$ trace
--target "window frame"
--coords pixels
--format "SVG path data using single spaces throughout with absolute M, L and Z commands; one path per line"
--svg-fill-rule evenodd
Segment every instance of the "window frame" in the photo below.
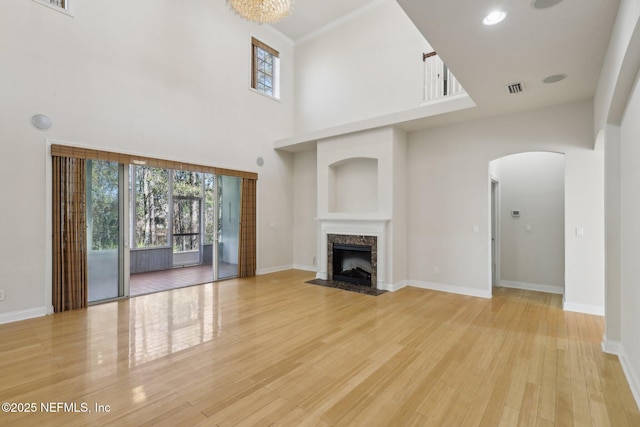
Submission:
M 172 194 L 171 190 L 172 180 L 172 169 L 134 164 L 128 164 L 130 180 L 129 196 L 131 200 L 129 208 L 130 222 L 130 229 L 129 233 L 130 247 L 130 251 L 171 248 L 171 226 L 169 223 L 171 220 L 171 204 Z M 167 229 L 166 236 L 167 243 L 163 245 L 138 246 L 137 242 L 138 234 L 136 217 L 137 218 L 136 212 L 139 194 L 137 186 L 138 172 L 138 168 L 147 168 L 162 169 L 167 175 L 167 208 L 165 212 L 165 216 L 167 224 L 165 225 Z
M 280 61 L 279 52 L 266 44 L 262 42 L 254 37 L 251 37 L 251 81 L 250 88 L 254 91 L 260 94 L 276 100 L 280 100 Z M 258 48 L 259 49 L 270 55 L 273 59 L 271 79 L 272 77 L 272 93 L 262 90 L 258 88 L 260 73 L 263 73 L 259 69 Z

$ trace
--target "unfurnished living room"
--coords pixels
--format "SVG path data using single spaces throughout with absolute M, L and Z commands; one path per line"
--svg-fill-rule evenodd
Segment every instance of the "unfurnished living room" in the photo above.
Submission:
M 136 0 L 3 0 L 0 6 L 0 158 L 5 191 L 0 216 L 4 244 L 0 250 L 0 425 L 335 426 L 640 426 L 640 229 L 636 220 L 640 215 L 640 0 Z

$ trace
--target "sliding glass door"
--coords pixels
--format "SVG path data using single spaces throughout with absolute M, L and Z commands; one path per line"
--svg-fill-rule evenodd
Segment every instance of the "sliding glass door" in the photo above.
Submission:
M 240 178 L 201 172 L 155 168 L 143 165 L 133 165 L 130 172 L 132 178 L 130 211 L 132 228 L 130 260 L 131 286 L 131 296 L 158 290 L 163 286 L 180 287 L 238 276 L 238 254 L 241 184 Z M 161 273 L 165 276 L 146 285 L 141 285 L 146 273 Z M 173 279 L 169 275 L 178 277 Z
M 255 174 L 155 159 L 135 159 L 128 155 L 52 144 L 52 222 L 53 242 L 52 301 L 56 311 L 85 307 L 87 302 L 91 303 L 161 291 L 235 277 L 254 275 L 255 269 Z M 240 242 L 240 213 L 243 191 L 250 201 L 247 205 L 248 230 Z M 247 184 L 239 177 L 220 175 L 215 172 L 249 177 Z
M 187 171 L 168 170 L 139 166 L 131 170 L 132 183 L 126 186 L 132 193 L 127 211 L 131 213 L 131 229 L 125 233 L 123 219 L 125 184 L 124 165 L 105 161 L 87 161 L 88 301 L 93 302 L 125 296 L 125 277 L 129 278 L 131 296 L 149 292 L 237 277 L 238 271 L 241 188 L 241 178 Z M 179 278 L 151 278 L 142 286 L 142 274 L 160 273 L 169 274 L 182 267 Z M 124 270 L 125 239 L 131 242 L 132 249 L 125 251 L 129 261 L 126 274 Z
M 88 301 L 92 302 L 119 297 L 123 295 L 123 223 L 123 198 L 121 189 L 123 188 L 123 166 L 115 162 L 87 160 L 86 167 L 86 195 L 87 235 Z
M 241 185 L 241 178 L 226 176 L 218 176 L 218 195 L 217 218 L 218 222 L 217 227 L 218 235 L 216 273 L 215 276 L 218 280 L 238 276 L 239 237 L 240 215 Z

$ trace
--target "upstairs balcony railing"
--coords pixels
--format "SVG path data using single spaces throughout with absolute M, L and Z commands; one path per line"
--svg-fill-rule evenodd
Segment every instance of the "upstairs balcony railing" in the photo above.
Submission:
M 428 53 L 423 53 L 425 82 L 424 89 L 424 97 L 425 101 L 430 101 L 465 92 L 465 90 L 437 54 L 435 51 Z

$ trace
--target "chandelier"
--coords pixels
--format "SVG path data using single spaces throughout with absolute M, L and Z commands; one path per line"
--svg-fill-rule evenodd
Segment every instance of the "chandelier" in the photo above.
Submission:
M 247 20 L 259 23 L 274 23 L 280 21 L 290 15 L 293 8 L 294 0 L 227 0 L 227 2 L 234 13 Z

